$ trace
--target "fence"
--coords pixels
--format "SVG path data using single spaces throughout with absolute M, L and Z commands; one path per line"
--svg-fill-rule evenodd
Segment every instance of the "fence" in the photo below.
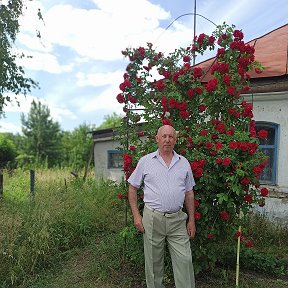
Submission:
M 33 199 L 35 195 L 35 172 L 34 170 L 30 170 L 30 193 L 32 197 Z M 1 201 L 4 197 L 4 178 L 2 173 L 0 173 L 0 199 Z

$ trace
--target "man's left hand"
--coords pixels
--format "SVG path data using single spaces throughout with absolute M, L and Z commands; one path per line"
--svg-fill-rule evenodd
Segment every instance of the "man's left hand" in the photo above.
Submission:
M 187 232 L 190 239 L 193 239 L 195 236 L 196 230 L 195 223 L 191 221 L 188 221 L 187 224 Z

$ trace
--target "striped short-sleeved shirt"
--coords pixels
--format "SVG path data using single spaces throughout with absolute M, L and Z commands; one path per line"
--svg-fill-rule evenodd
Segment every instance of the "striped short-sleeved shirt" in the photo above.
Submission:
M 169 167 L 166 164 L 160 155 L 158 149 L 157 151 L 143 156 L 139 161 L 134 171 L 128 179 L 128 182 L 134 187 L 139 188 L 143 182 L 144 198 L 144 202 L 151 208 L 163 212 L 174 212 L 180 210 L 183 206 L 186 191 L 187 192 L 192 191 L 195 183 L 190 165 L 187 159 L 173 151 L 173 158 Z

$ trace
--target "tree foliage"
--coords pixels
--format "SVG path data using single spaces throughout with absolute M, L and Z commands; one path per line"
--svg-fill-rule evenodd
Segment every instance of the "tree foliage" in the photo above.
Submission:
M 114 113 L 110 114 L 104 116 L 104 120 L 97 128 L 97 130 L 109 128 L 115 128 L 121 126 L 122 120 L 122 116 L 117 114 L 118 113 L 112 112 Z
M 59 123 L 54 121 L 51 117 L 49 108 L 45 105 L 41 104 L 41 101 L 36 102 L 33 100 L 31 104 L 31 108 L 26 118 L 22 112 L 21 116 L 22 130 L 24 137 L 24 147 L 23 145 L 24 155 L 25 155 L 34 162 L 40 164 L 47 163 L 48 167 L 55 166 L 58 162 L 58 158 L 60 158 L 61 146 L 61 138 L 60 127 Z
M 84 168 L 92 152 L 93 140 L 90 133 L 94 127 L 85 123 L 83 123 L 77 127 L 71 132 L 63 132 L 62 143 L 64 153 L 63 165 L 67 167 L 70 167 L 75 170 L 79 169 Z
M 17 155 L 17 151 L 16 147 L 13 142 L 13 141 L 8 138 L 4 133 L 0 133 L 0 169 L 13 167 L 14 162 L 15 164 L 15 159 Z
M 217 244 L 225 240 L 241 237 L 243 245 L 252 246 L 253 241 L 237 231 L 239 226 L 254 205 L 263 206 L 268 192 L 266 188 L 259 189 L 259 176 L 266 164 L 266 159 L 259 148 L 259 138 L 267 138 L 267 131 L 256 132 L 252 106 L 244 100 L 243 93 L 249 92 L 249 71 L 253 69 L 262 70 L 261 64 L 255 61 L 253 47 L 243 42 L 243 32 L 225 24 L 216 27 L 212 35 L 200 34 L 192 45 L 187 48 L 180 47 L 166 57 L 163 53 L 155 51 L 151 42 L 144 47 L 126 49 L 123 53 L 130 61 L 126 69 L 123 82 L 119 85 L 121 92 L 117 96 L 118 103 L 123 103 L 126 116 L 119 132 L 119 138 L 124 148 L 124 169 L 127 179 L 134 170 L 140 157 L 157 149 L 154 137 L 159 126 L 164 124 L 174 126 L 179 133 L 175 150 L 189 160 L 196 183 L 195 190 L 195 217 L 197 225 L 197 234 L 193 244 L 193 251 L 196 273 L 212 267 L 217 261 Z M 192 66 L 190 63 L 195 53 L 203 54 L 206 49 L 213 50 L 218 45 L 217 54 L 210 70 L 204 70 L 199 66 Z M 140 188 L 139 193 L 139 203 L 142 208 L 142 192 Z M 203 78 L 210 72 L 210 80 L 204 83 Z M 145 108 L 139 117 L 139 107 Z M 144 119 L 144 125 L 139 125 L 140 118 Z M 126 146 L 128 136 L 129 147 Z M 144 135 L 147 141 L 142 141 Z M 153 78 L 158 74 L 158 79 Z
M 17 95 L 22 94 L 26 95 L 33 88 L 37 87 L 38 85 L 35 81 L 30 78 L 26 78 L 23 67 L 16 64 L 17 58 L 25 57 L 23 54 L 19 55 L 13 51 L 13 46 L 20 28 L 18 19 L 22 14 L 25 7 L 22 0 L 9 0 L 7 5 L 1 4 L 0 2 L 0 117 L 4 111 L 4 107 L 7 103 L 12 101 L 11 96 L 7 93 L 10 92 L 14 94 L 17 100 Z

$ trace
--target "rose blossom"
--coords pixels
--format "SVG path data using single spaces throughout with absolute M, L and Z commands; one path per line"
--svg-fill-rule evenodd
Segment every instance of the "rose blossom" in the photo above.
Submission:
M 222 162 L 222 166 L 224 166 L 225 167 L 230 165 L 231 163 L 231 162 L 230 158 L 226 157 L 225 157 Z
M 195 210 L 194 215 L 195 220 L 200 220 L 201 219 L 201 215 L 200 212 L 196 211 Z
M 228 220 L 230 216 L 228 212 L 224 211 L 220 211 L 219 213 L 220 217 L 224 220 Z
M 269 190 L 265 187 L 263 187 L 260 192 L 260 195 L 264 197 L 268 196 L 269 192 Z

